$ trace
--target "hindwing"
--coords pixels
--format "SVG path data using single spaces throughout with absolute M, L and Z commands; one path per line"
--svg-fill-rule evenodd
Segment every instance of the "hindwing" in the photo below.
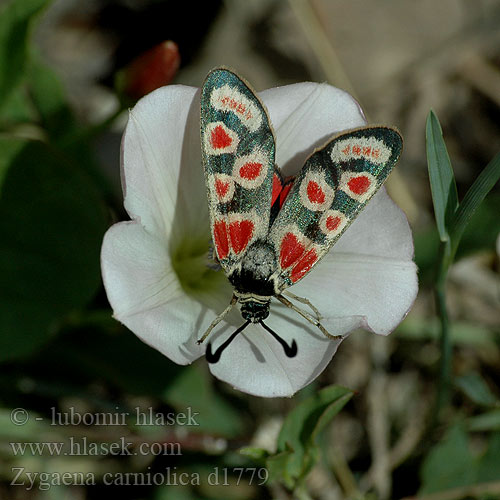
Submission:
M 212 237 L 217 257 L 224 270 L 229 273 L 236 262 L 240 260 L 250 244 L 258 239 L 264 240 L 268 234 L 272 199 L 275 152 L 275 140 L 266 109 L 249 85 L 228 69 L 216 69 L 208 74 L 201 91 L 201 133 L 202 155 L 208 198 Z
M 381 186 L 398 160 L 402 150 L 402 138 L 396 130 L 388 127 L 366 127 L 344 133 L 332 139 L 323 147 L 312 154 L 295 180 L 292 188 L 271 227 L 268 239 L 274 246 L 278 261 L 277 289 L 281 291 L 302 279 L 329 250 Z

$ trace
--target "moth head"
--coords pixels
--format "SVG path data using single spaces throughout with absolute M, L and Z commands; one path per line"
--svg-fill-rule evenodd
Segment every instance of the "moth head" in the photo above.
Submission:
M 270 301 L 264 302 L 264 303 L 251 300 L 242 303 L 241 308 L 241 314 L 244 319 L 252 322 L 253 323 L 258 323 L 265 319 L 269 316 Z

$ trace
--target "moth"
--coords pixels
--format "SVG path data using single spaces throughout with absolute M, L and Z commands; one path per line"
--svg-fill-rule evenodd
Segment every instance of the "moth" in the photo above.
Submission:
M 227 308 L 215 318 L 198 342 L 199 345 L 238 302 L 244 322 L 214 353 L 209 342 L 206 351 L 207 362 L 215 363 L 233 339 L 251 323 L 258 323 L 280 343 L 289 358 L 298 354 L 295 339 L 290 346 L 275 332 L 264 323 L 269 314 L 272 297 L 294 310 L 330 338 L 338 338 L 327 331 L 321 324 L 319 311 L 305 298 L 298 297 L 287 290 L 309 273 L 341 236 L 384 182 L 400 156 L 402 149 L 402 138 L 397 130 L 386 126 L 366 127 L 348 131 L 329 139 L 325 145 L 312 153 L 295 179 L 284 179 L 275 163 L 276 143 L 272 126 L 265 106 L 247 83 L 232 71 L 219 67 L 208 74 L 201 91 L 201 144 L 214 255 L 233 287 L 233 295 Z M 291 300 L 306 304 L 314 315 L 296 306 Z

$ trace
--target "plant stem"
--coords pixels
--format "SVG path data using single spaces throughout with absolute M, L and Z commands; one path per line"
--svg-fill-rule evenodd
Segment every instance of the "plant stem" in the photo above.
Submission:
M 442 411 L 449 403 L 451 391 L 452 355 L 452 346 L 450 336 L 449 320 L 446 303 L 446 280 L 451 259 L 449 241 L 441 243 L 439 259 L 439 267 L 435 287 L 435 299 L 436 311 L 440 320 L 440 348 L 441 352 L 440 367 L 440 373 L 435 415 L 435 420 L 437 420 Z

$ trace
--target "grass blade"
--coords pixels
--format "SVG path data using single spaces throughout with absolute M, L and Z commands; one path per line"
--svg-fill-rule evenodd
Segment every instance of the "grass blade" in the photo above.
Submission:
M 445 242 L 449 240 L 449 226 L 458 205 L 458 199 L 456 185 L 454 175 L 449 157 L 443 137 L 441 127 L 438 119 L 434 112 L 431 110 L 428 116 L 426 124 L 426 138 L 427 156 L 429 175 L 433 201 L 436 221 L 441 242 Z
M 451 223 L 449 232 L 451 241 L 452 251 L 452 256 L 457 248 L 464 231 L 468 223 L 475 211 L 489 192 L 498 181 L 500 177 L 500 153 L 498 153 L 488 164 L 477 178 L 466 194 L 462 202 L 456 212 Z

